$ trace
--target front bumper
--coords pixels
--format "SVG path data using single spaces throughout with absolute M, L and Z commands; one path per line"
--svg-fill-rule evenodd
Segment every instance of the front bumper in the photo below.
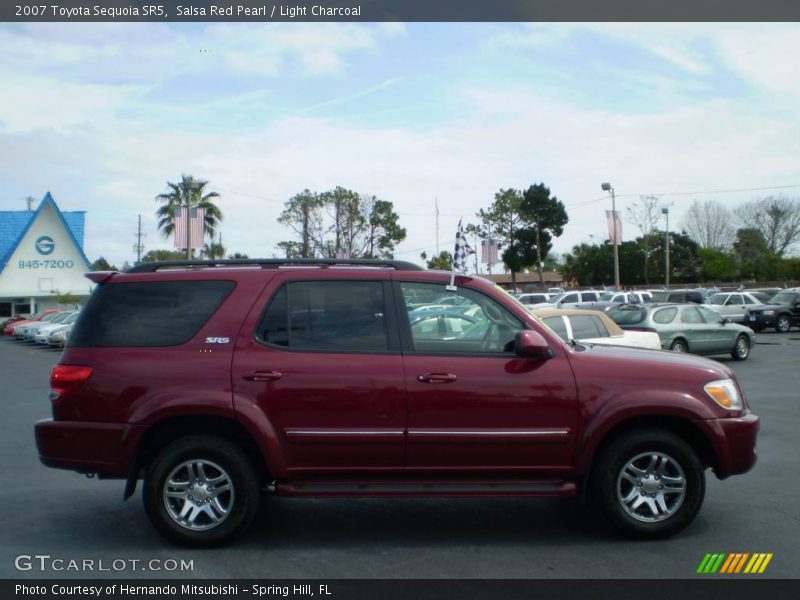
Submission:
M 40 461 L 46 466 L 77 471 L 84 473 L 96 473 L 101 476 L 110 477 L 126 477 L 132 460 L 133 446 L 140 433 L 140 428 L 126 423 L 107 423 L 64 421 L 57 421 L 47 419 L 35 423 L 35 435 Z
M 776 326 L 776 315 L 761 315 L 763 314 L 751 315 L 747 314 L 741 324 L 754 328 L 771 328 Z
M 732 475 L 745 473 L 753 468 L 757 460 L 756 441 L 760 425 L 759 417 L 751 412 L 747 412 L 737 417 L 695 421 L 696 425 L 704 431 L 711 442 L 716 456 L 716 462 L 714 470 L 718 478 L 724 479 Z

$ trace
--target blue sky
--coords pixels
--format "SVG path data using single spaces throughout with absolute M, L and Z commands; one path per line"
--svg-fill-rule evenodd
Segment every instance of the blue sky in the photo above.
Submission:
M 305 188 L 324 190 L 340 185 L 393 201 L 409 234 L 397 257 L 416 260 L 421 250 L 434 251 L 433 201 L 437 197 L 441 212 L 440 247 L 449 249 L 458 217 L 468 220 L 502 188 L 522 188 L 543 180 L 570 209 L 571 222 L 555 246 L 557 252 L 603 237 L 605 200 L 599 183 L 612 181 L 622 210 L 643 194 L 658 194 L 673 207 L 673 225 L 693 200 L 717 199 L 732 206 L 769 192 L 671 194 L 800 184 L 800 79 L 795 74 L 800 28 L 794 24 L 155 24 L 69 24 L 0 25 L 2 94 L 0 98 L 1 210 L 24 208 L 23 197 L 51 191 L 62 208 L 87 210 L 87 255 L 102 255 L 119 264 L 131 259 L 136 216 L 143 214 L 148 250 L 169 245 L 155 230 L 155 196 L 184 172 L 207 179 L 222 196 L 224 242 L 229 250 L 270 257 L 289 232 L 275 222 L 284 200 Z M 625 240 L 637 236 L 634 226 L 625 225 Z M 788 195 L 800 195 L 797 187 L 782 190 Z

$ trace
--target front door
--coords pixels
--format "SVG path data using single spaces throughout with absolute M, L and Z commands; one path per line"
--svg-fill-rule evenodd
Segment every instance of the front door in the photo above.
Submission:
M 238 402 L 245 402 L 262 413 L 277 438 L 286 466 L 286 473 L 274 475 L 292 478 L 317 476 L 402 471 L 406 411 L 402 361 L 394 316 L 387 307 L 390 290 L 386 272 L 374 271 L 353 274 L 352 279 L 343 280 L 341 273 L 321 271 L 310 278 L 307 270 L 281 273 L 269 284 L 248 318 L 236 346 L 233 368 L 233 390 Z
M 398 316 L 404 351 L 405 382 L 408 393 L 408 420 L 406 454 L 406 469 L 408 473 L 449 472 L 454 476 L 476 474 L 550 474 L 554 476 L 568 471 L 573 461 L 577 412 L 576 388 L 571 370 L 562 349 L 558 347 L 555 358 L 541 361 L 517 357 L 512 350 L 515 333 L 525 327 L 524 323 L 498 301 L 480 291 L 461 286 L 456 293 L 462 301 L 453 309 L 439 309 L 440 317 L 458 325 L 446 329 L 415 326 L 425 308 L 418 306 L 400 310 Z M 436 306 L 437 299 L 447 293 L 443 284 L 402 281 L 396 283 L 396 297 L 401 305 L 404 298 L 428 298 L 431 306 Z

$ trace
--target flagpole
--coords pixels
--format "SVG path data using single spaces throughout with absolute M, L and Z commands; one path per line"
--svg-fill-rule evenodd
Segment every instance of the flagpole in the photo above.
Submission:
M 439 258 L 439 216 L 438 201 L 438 197 L 435 197 L 435 215 L 436 237 L 436 257 Z

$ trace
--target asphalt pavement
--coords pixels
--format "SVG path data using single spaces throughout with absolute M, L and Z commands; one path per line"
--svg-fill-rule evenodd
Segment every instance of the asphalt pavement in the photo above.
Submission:
M 797 578 L 800 573 L 800 509 L 800 332 L 795 328 L 789 334 L 761 333 L 749 360 L 739 363 L 722 357 L 739 375 L 750 403 L 762 419 L 758 463 L 752 472 L 720 482 L 708 471 L 706 501 L 698 517 L 688 529 L 665 541 L 638 542 L 620 538 L 579 499 L 493 498 L 303 499 L 265 497 L 255 524 L 230 547 L 202 551 L 173 547 L 156 534 L 146 519 L 139 494 L 123 503 L 121 481 L 98 481 L 74 473 L 46 468 L 39 463 L 33 436 L 33 423 L 49 416 L 48 375 L 60 352 L 0 339 L 0 464 L 0 578 L 90 577 L 268 578 L 692 578 L 705 553 L 766 552 L 775 554 L 762 578 Z M 192 563 L 181 571 L 179 562 Z

